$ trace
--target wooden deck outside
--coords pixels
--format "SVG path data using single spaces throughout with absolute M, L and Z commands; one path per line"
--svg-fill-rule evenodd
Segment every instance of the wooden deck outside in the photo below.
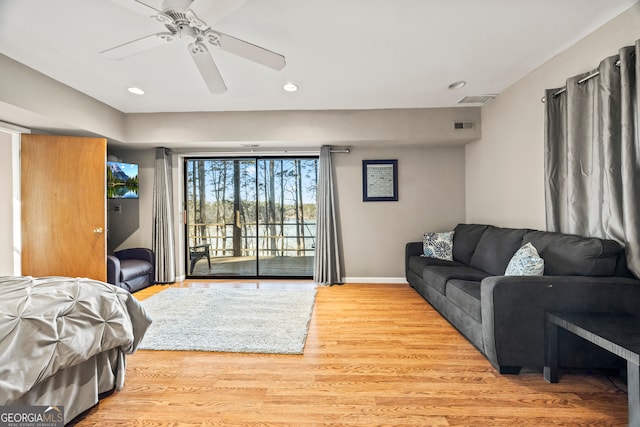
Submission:
M 211 257 L 211 269 L 206 258 L 202 258 L 198 260 L 194 267 L 193 272 L 190 276 L 204 277 L 227 276 L 250 277 L 258 275 L 258 267 L 260 276 L 309 277 L 313 276 L 314 256 L 260 256 L 258 264 L 256 264 L 255 257 Z
M 270 355 L 173 351 L 139 351 L 127 359 L 127 376 L 124 389 L 106 398 L 84 418 L 78 422 L 78 426 L 440 426 L 623 426 L 627 424 L 627 398 L 618 379 L 587 372 L 564 373 L 558 384 L 548 384 L 539 371 L 515 376 L 498 374 L 481 354 L 408 285 L 348 285 L 319 288 L 304 355 Z M 189 281 L 174 286 L 266 287 L 285 286 L 312 286 L 311 282 L 246 282 Z M 168 287 L 155 286 L 134 294 L 141 299 Z

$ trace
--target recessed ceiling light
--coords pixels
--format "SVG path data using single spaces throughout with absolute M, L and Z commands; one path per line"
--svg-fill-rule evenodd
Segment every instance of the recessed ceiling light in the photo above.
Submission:
M 457 81 L 450 84 L 449 84 L 448 88 L 452 90 L 459 89 L 465 86 L 466 84 L 466 82 L 461 80 L 462 81 Z
M 130 93 L 138 95 L 143 95 L 145 92 L 141 89 L 137 87 L 129 87 L 128 90 Z
M 291 82 L 287 82 L 289 83 L 284 84 L 283 89 L 288 92 L 294 92 L 298 90 L 298 86 L 295 84 Z

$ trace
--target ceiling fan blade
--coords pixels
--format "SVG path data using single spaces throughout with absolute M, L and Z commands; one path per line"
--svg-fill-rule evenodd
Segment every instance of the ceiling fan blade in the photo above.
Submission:
M 147 2 L 139 0 L 110 0 L 111 2 L 133 11 L 147 16 L 151 16 L 161 12 L 161 11 Z
M 250 43 L 225 34 L 214 31 L 209 31 L 204 34 L 210 43 L 226 51 L 276 70 L 282 69 L 286 63 L 284 56 L 256 45 Z
M 156 12 L 160 12 L 160 10 L 144 1 L 138 0 L 132 0 L 136 3 L 140 5 L 135 7 L 144 8 L 150 9 Z
M 190 8 L 195 11 L 198 15 L 210 25 L 217 22 L 234 11 L 238 8 L 246 3 L 246 0 L 217 0 L 213 1 L 209 0 L 194 0 Z
M 101 54 L 110 59 L 121 59 L 132 56 L 145 50 L 151 49 L 170 42 L 174 39 L 174 34 L 167 32 L 163 32 L 143 37 L 138 39 L 100 52 Z
M 189 45 L 189 50 L 196 65 L 204 81 L 211 93 L 221 94 L 227 90 L 226 86 L 218 69 L 206 46 L 201 43 L 197 42 Z

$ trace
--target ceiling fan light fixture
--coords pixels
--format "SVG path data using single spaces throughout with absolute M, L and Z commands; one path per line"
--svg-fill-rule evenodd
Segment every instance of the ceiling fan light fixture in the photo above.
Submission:
M 127 90 L 131 93 L 137 95 L 142 95 L 145 93 L 144 90 L 141 89 L 137 87 L 129 87 Z
M 291 82 L 288 82 L 283 85 L 283 90 L 287 91 L 288 92 L 294 92 L 298 90 L 298 86 L 295 84 Z

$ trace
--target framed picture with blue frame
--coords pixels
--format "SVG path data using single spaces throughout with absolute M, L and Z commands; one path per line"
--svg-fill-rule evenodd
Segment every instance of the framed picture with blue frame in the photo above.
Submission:
M 398 169 L 397 160 L 362 160 L 362 167 L 363 195 L 363 202 L 380 201 L 398 201 Z

